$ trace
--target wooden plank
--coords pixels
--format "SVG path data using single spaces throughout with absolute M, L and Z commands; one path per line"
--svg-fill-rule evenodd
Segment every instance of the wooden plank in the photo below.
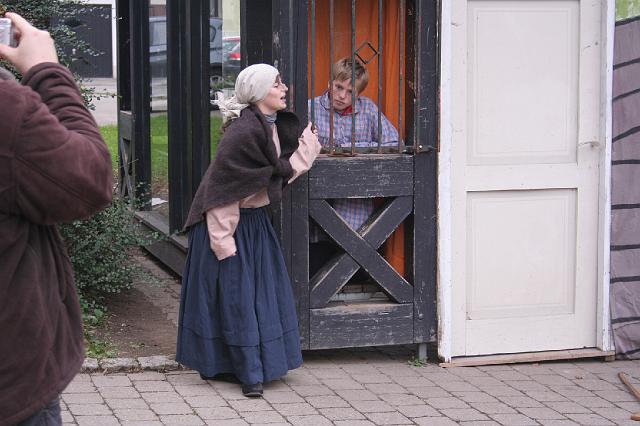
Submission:
M 318 272 L 310 284 L 311 289 L 310 306 L 314 308 L 325 307 L 329 301 L 349 280 L 357 271 L 360 266 L 349 254 L 344 253 L 330 262 Z M 413 207 L 413 199 L 409 196 L 397 198 L 384 208 L 380 210 L 369 219 L 358 232 L 364 240 L 376 250 L 384 242 L 411 212 Z
M 605 351 L 595 348 L 584 348 L 584 349 L 549 351 L 511 354 L 504 354 L 480 356 L 460 357 L 452 358 L 451 362 L 443 362 L 438 365 L 445 368 L 454 367 L 459 367 L 506 364 L 517 363 L 525 363 L 586 358 L 608 357 L 615 356 L 615 351 Z
M 119 138 L 122 138 L 126 140 L 131 140 L 132 136 L 133 117 L 131 111 L 119 111 L 118 118 L 118 134 Z
M 399 275 L 377 251 L 377 247 L 373 247 L 352 229 L 332 208 L 325 200 L 309 200 L 309 206 L 310 214 L 320 227 L 354 259 L 384 290 L 389 296 L 399 303 L 405 303 L 413 301 L 413 288 L 404 278 Z M 400 211 L 391 214 L 397 214 L 401 221 L 404 217 L 400 218 Z
M 309 198 L 314 199 L 320 199 L 366 197 L 384 197 L 408 195 L 413 195 L 413 157 L 408 155 L 373 155 L 349 157 L 335 157 L 319 156 L 309 174 Z
M 290 245 L 291 265 L 291 277 L 296 301 L 302 349 L 310 349 L 309 308 L 310 295 L 309 288 L 309 224 L 308 201 L 308 175 L 303 175 L 294 182 L 291 189 L 290 227 L 291 231 Z
M 394 345 L 411 343 L 413 338 L 412 333 L 412 325 L 413 309 L 412 304 L 372 303 L 354 303 L 352 304 L 339 304 L 328 308 L 311 310 L 310 326 L 311 336 L 311 349 L 318 349 L 383 345 Z

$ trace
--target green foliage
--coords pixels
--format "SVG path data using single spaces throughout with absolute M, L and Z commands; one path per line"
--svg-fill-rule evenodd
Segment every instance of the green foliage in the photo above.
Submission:
M 148 244 L 158 239 L 156 235 L 147 236 L 135 220 L 133 211 L 125 200 L 115 198 L 111 206 L 87 220 L 74 222 L 60 227 L 64 239 L 70 256 L 75 275 L 76 284 L 81 298 L 86 323 L 99 323 L 104 314 L 104 304 L 109 296 L 130 289 L 135 279 L 142 274 L 140 266 L 135 263 L 130 254 L 130 250 L 134 247 Z
M 620 20 L 633 17 L 640 15 L 640 0 L 616 0 L 616 19 Z
M 418 367 L 422 367 L 426 366 L 428 362 L 427 360 L 423 360 L 419 358 L 416 356 L 412 356 L 412 358 L 407 361 L 407 362 L 409 366 Z

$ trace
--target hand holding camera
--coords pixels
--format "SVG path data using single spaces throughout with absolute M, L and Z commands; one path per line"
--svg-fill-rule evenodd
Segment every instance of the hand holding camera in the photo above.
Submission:
M 6 39 L 0 39 L 0 57 L 9 61 L 24 75 L 30 68 L 40 63 L 47 62 L 59 63 L 53 40 L 48 32 L 37 29 L 19 15 L 14 13 L 5 13 L 5 19 L 10 21 L 13 27 L 13 34 L 14 38 L 17 43 L 17 47 L 10 46 L 11 38 L 9 30 L 9 36 L 8 43 L 4 43 Z M 3 36 L 4 32 L 0 31 Z

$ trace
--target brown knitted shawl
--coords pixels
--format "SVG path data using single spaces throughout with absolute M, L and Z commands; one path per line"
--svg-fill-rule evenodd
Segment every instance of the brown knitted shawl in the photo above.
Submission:
M 207 210 L 241 200 L 266 188 L 270 202 L 279 202 L 282 197 L 282 189 L 294 173 L 288 159 L 298 147 L 298 138 L 301 134 L 300 123 L 296 115 L 290 112 L 278 112 L 276 123 L 282 153 L 278 158 L 272 135 L 272 130 L 263 115 L 256 106 L 252 105 L 242 111 L 241 116 L 232 122 L 225 132 L 219 144 L 215 159 L 206 172 L 195 195 L 185 226 L 186 229 L 203 220 Z

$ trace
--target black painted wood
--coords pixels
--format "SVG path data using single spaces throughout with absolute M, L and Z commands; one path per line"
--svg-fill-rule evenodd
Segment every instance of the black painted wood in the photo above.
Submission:
M 289 240 L 290 244 L 291 262 L 290 268 L 293 287 L 296 300 L 302 349 L 310 349 L 310 336 L 309 323 L 310 313 L 309 308 L 310 304 L 309 261 L 309 248 L 308 243 L 309 239 L 308 184 L 308 177 L 304 174 L 293 183 L 290 194 L 291 204 L 290 226 L 292 238 Z
M 331 298 L 346 285 L 349 280 L 358 270 L 360 266 L 349 253 L 344 253 L 329 262 L 314 276 L 310 284 L 311 289 L 310 304 L 311 308 L 319 308 L 327 306 Z M 377 250 L 383 243 L 413 210 L 413 198 L 406 196 L 397 198 L 390 203 L 368 220 L 358 232 L 360 236 L 373 250 Z
M 405 304 L 379 303 L 359 303 L 355 304 L 338 304 L 332 307 L 321 309 L 312 309 L 310 316 L 311 349 L 320 349 L 382 345 L 390 345 L 407 344 L 413 342 L 413 307 L 411 303 Z
M 351 157 L 335 157 L 323 156 L 318 158 L 309 174 L 309 198 L 314 199 L 323 199 L 361 197 L 382 197 L 412 195 L 413 191 L 413 158 L 408 155 L 389 155 L 371 155 Z
M 353 230 L 344 221 L 325 200 L 309 200 L 309 211 L 310 215 L 326 233 L 352 257 L 384 290 L 389 296 L 399 303 L 407 303 L 413 299 L 413 290 L 411 285 L 393 269 L 383 257 L 376 251 L 377 247 L 372 246 Z M 402 212 L 394 211 L 389 214 L 401 216 Z

